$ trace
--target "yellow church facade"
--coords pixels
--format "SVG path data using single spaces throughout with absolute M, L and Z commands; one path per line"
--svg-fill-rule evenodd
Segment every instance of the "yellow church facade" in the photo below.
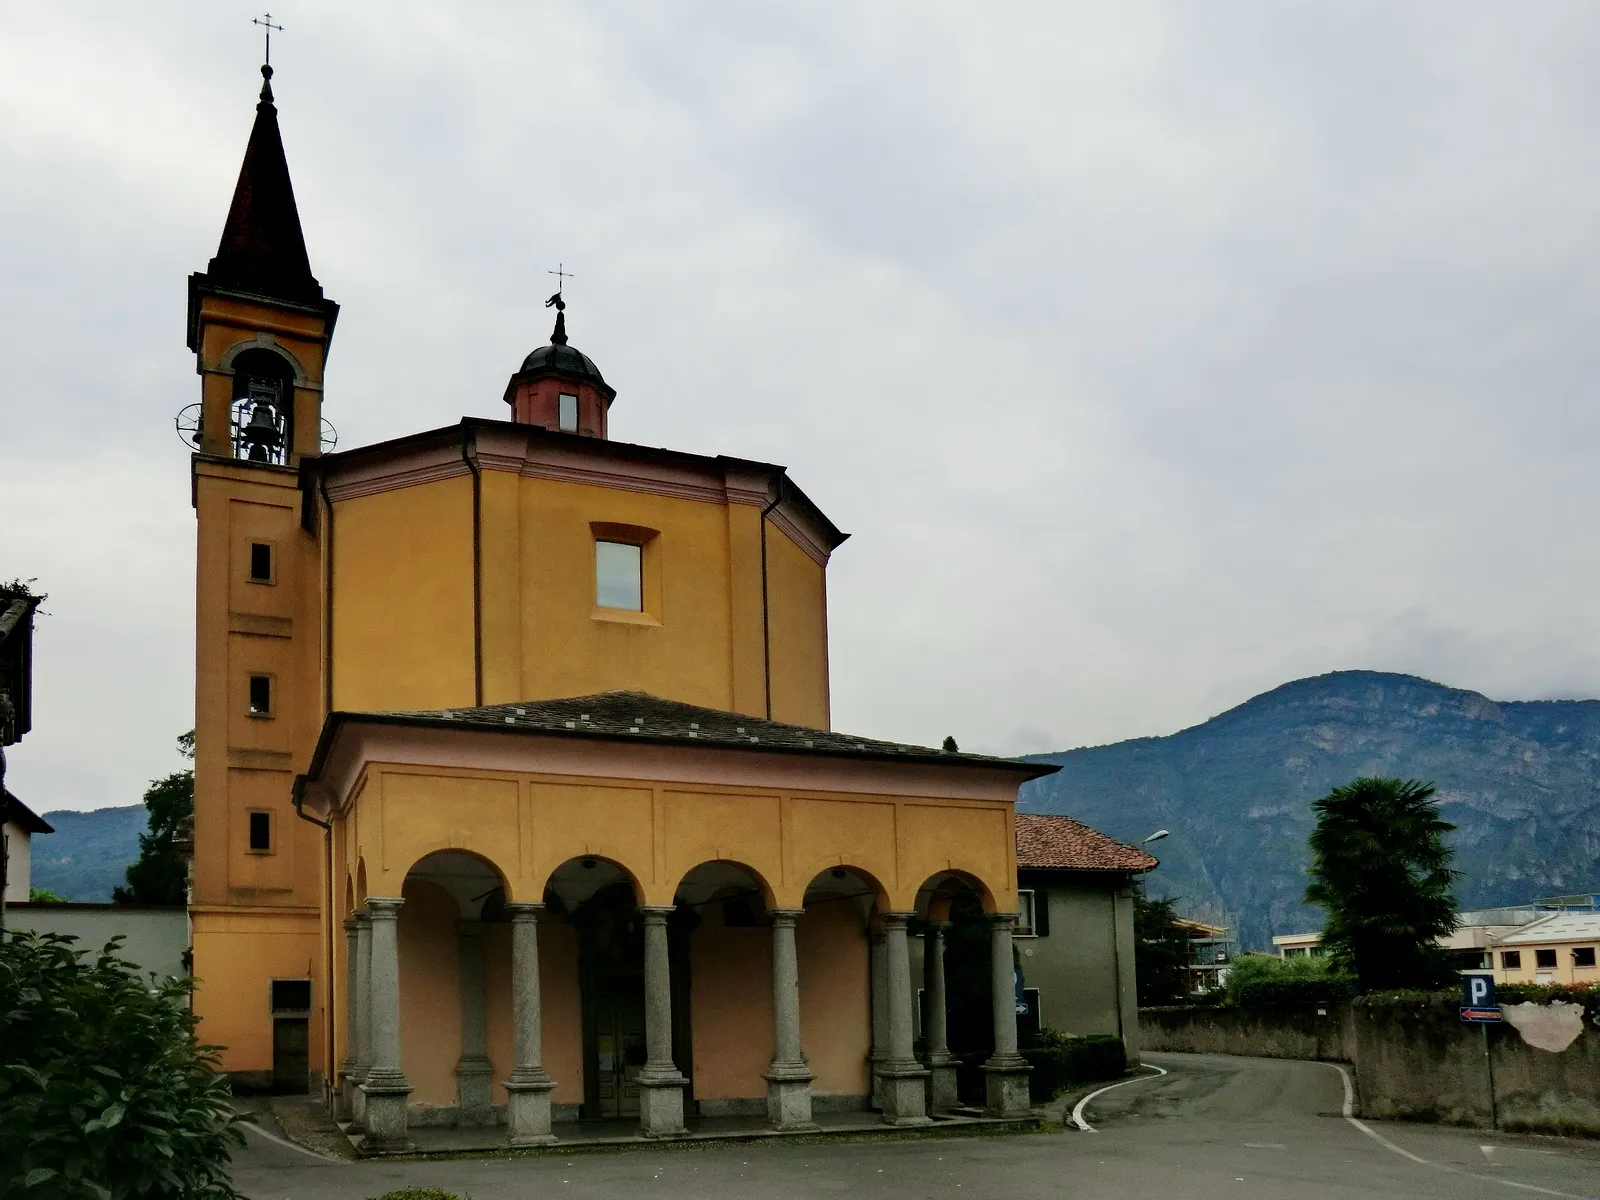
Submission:
M 805 1130 L 825 1108 L 877 1108 L 891 1125 L 923 1124 L 955 1106 L 954 1061 L 942 1045 L 943 975 L 936 961 L 912 984 L 908 935 L 935 950 L 951 896 L 971 892 L 992 919 L 996 1051 L 988 1066 L 990 1111 L 1007 1116 L 1027 1107 L 1026 1066 L 1016 1052 L 1010 940 L 1017 899 L 1013 807 L 1019 783 L 1054 768 L 852 737 L 830 730 L 826 570 L 845 537 L 779 465 L 628 444 L 610 437 L 614 388 L 567 339 L 564 318 L 507 382 L 508 420 L 478 418 L 347 452 L 323 452 L 323 369 L 338 313 L 311 273 L 267 79 L 217 257 L 190 281 L 189 340 L 202 381 L 192 473 L 198 527 L 196 793 L 191 919 L 200 1031 L 241 1084 L 316 1087 L 371 1153 L 407 1149 L 413 1128 L 444 1124 L 498 1128 L 512 1145 L 550 1142 L 577 1119 L 634 1120 L 645 1137 L 680 1136 L 695 1115 L 762 1114 L 778 1130 Z M 914 1039 L 918 985 L 929 990 L 921 1043 Z

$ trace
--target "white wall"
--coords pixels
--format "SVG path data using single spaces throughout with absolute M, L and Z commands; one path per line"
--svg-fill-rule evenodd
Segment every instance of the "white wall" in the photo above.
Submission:
M 19 904 L 6 907 L 5 922 L 7 929 L 60 933 L 78 937 L 81 950 L 98 951 L 113 935 L 125 935 L 120 957 L 160 976 L 187 976 L 183 961 L 189 940 L 186 909 L 104 904 Z
M 31 864 L 30 835 L 17 824 L 7 821 L 3 827 L 7 858 L 6 882 L 4 900 L 7 904 L 28 901 L 31 885 Z

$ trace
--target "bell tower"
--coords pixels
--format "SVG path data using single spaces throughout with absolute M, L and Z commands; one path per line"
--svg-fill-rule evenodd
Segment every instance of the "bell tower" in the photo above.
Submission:
M 338 310 L 312 274 L 285 156 L 268 66 L 263 66 L 259 103 L 217 251 L 205 270 L 188 278 L 187 342 L 202 382 L 198 418 L 192 425 L 191 491 L 197 518 L 195 807 L 191 912 L 193 972 L 202 981 L 193 1001 L 203 1040 L 223 1046 L 223 1067 L 243 1083 L 270 1084 L 323 1062 L 329 954 L 318 913 L 325 900 L 324 831 L 297 817 L 291 801 L 293 777 L 307 766 L 323 716 L 323 548 L 314 489 L 301 483 L 301 465 L 322 453 L 323 369 Z

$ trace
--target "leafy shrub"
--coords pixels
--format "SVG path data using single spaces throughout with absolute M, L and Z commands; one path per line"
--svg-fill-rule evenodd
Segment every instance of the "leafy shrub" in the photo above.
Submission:
M 32 1200 L 238 1200 L 226 1172 L 232 1149 L 244 1141 L 225 1078 L 215 1072 L 214 1048 L 197 1045 L 187 1000 L 193 981 L 151 982 L 118 956 L 120 938 L 114 939 L 96 956 L 76 948 L 74 938 L 22 931 L 0 936 L 0 1195 Z
M 1496 986 L 1496 1001 L 1501 1004 L 1528 1002 L 1545 1004 L 1555 1001 L 1581 1004 L 1587 1017 L 1596 1024 L 1600 1024 L 1600 984 L 1552 984 L 1548 985 L 1528 984 L 1502 984 Z
M 1075 1084 L 1117 1078 L 1126 1073 L 1126 1055 L 1122 1040 L 1112 1035 L 1093 1035 L 1075 1037 L 1044 1027 L 1028 1047 L 1020 1051 L 1033 1069 L 1029 1080 L 1031 1100 L 1036 1103 L 1048 1101 L 1064 1089 Z
M 1355 992 L 1354 980 L 1340 972 L 1328 958 L 1312 956 L 1284 959 L 1263 955 L 1247 955 L 1239 957 L 1231 968 L 1226 984 L 1226 1003 L 1231 1007 L 1246 1009 L 1304 1008 L 1348 1000 Z

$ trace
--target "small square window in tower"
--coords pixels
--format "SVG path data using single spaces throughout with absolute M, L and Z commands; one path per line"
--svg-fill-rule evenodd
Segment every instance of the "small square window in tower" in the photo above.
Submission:
M 599 607 L 637 611 L 642 611 L 642 547 L 633 544 L 596 540 L 596 603 Z
M 248 814 L 248 849 L 256 853 L 268 853 L 272 851 L 271 830 L 271 814 L 264 811 L 253 811 Z
M 578 432 L 578 397 L 574 394 L 560 394 L 558 420 L 560 432 Z
M 269 543 L 251 543 L 249 577 L 252 582 L 270 583 L 273 579 L 272 568 L 272 548 Z
M 251 715 L 264 716 L 271 714 L 271 677 L 264 675 L 252 675 L 249 679 L 249 711 Z

